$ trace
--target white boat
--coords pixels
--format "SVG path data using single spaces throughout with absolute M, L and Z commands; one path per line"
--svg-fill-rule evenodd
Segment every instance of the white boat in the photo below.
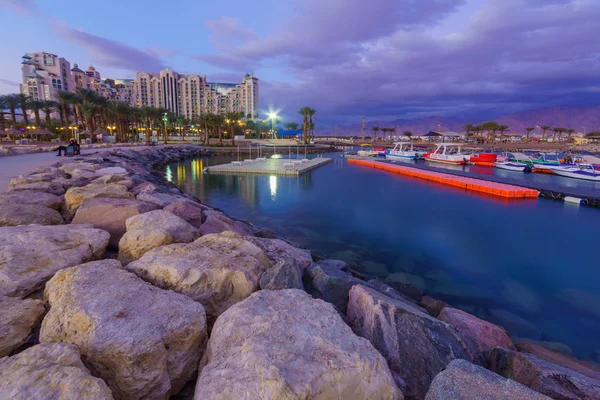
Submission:
M 387 151 L 386 158 L 415 159 L 419 159 L 423 157 L 424 152 L 415 150 L 413 144 L 409 143 L 399 142 L 394 143 L 395 147 L 392 149 Z
M 425 154 L 423 157 L 428 161 L 442 163 L 458 165 L 464 165 L 470 160 L 471 154 L 462 153 L 460 145 L 456 144 L 445 143 L 441 143 L 436 145 L 437 146 L 435 150 Z
M 555 174 L 565 177 L 593 181 L 600 182 L 600 170 L 594 168 L 592 164 L 585 163 L 581 163 L 576 167 L 566 167 L 558 169 L 554 169 Z
M 500 169 L 513 171 L 522 172 L 531 171 L 531 166 L 525 164 L 517 163 L 519 162 L 503 161 L 499 161 L 501 162 L 496 162 L 494 163 L 495 167 Z

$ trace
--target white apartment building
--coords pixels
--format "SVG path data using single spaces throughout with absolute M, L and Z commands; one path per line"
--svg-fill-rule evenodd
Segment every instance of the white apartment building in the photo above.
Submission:
M 20 86 L 21 92 L 36 100 L 56 100 L 56 93 L 60 90 L 70 91 L 74 90 L 73 78 L 70 69 L 70 62 L 53 54 L 42 52 L 25 54 L 22 58 L 22 83 Z
M 76 64 L 70 69 L 70 63 L 65 59 L 53 54 L 44 52 L 37 53 L 26 53 L 22 58 L 22 83 L 19 88 L 21 92 L 36 100 L 57 100 L 57 92 L 62 90 L 74 92 L 78 89 L 84 88 L 96 91 L 104 97 L 111 100 L 123 101 L 132 104 L 133 94 L 133 79 L 102 79 L 100 73 L 91 65 L 85 72 Z
M 158 73 L 138 72 L 133 85 L 133 105 L 140 107 L 149 107 L 165 108 L 176 114 L 191 119 L 198 117 L 205 113 L 214 113 L 223 114 L 227 112 L 243 112 L 244 116 L 251 119 L 255 118 L 258 112 L 258 80 L 253 74 L 247 74 L 240 84 L 222 83 L 210 83 L 206 81 L 206 76 L 192 74 L 188 75 L 181 75 L 168 67 Z

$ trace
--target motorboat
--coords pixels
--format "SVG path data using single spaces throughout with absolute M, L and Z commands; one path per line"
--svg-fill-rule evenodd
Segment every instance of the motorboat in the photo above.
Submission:
M 472 150 L 472 154 L 469 160 L 471 164 L 483 164 L 483 165 L 487 164 L 491 164 L 497 161 L 498 155 L 495 153 L 486 152 L 476 148 Z
M 392 159 L 396 158 L 403 159 L 411 159 L 413 160 L 422 158 L 425 153 L 426 152 L 415 150 L 414 146 L 410 143 L 400 142 L 396 142 L 393 149 L 387 151 L 386 158 L 390 158 Z
M 381 155 L 385 155 L 386 151 L 386 149 L 382 147 L 373 147 L 362 145 L 364 147 L 371 147 L 369 148 L 365 148 L 365 150 L 360 150 L 356 153 L 360 156 L 376 157 Z
M 566 167 L 554 169 L 554 173 L 560 176 L 571 178 L 600 182 L 600 170 L 594 168 L 593 164 L 585 163 L 581 163 L 575 167 Z
M 522 153 L 507 153 L 504 155 L 498 157 L 498 161 L 494 162 L 494 166 L 500 169 L 513 171 L 520 172 L 532 172 L 532 163 L 530 158 L 526 155 Z
M 461 145 L 455 144 L 445 143 L 441 143 L 436 145 L 436 149 L 428 153 L 424 154 L 424 159 L 428 161 L 442 163 L 458 165 L 465 165 L 469 160 L 472 154 L 466 154 L 461 151 Z
M 558 153 L 536 153 L 532 158 L 533 167 L 536 169 L 547 169 L 552 170 L 552 167 L 561 166 L 561 162 Z

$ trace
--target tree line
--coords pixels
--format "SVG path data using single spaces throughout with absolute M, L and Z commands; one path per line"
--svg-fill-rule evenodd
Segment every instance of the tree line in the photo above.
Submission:
M 463 128 L 466 133 L 467 137 L 472 137 L 481 138 L 485 141 L 493 141 L 498 134 L 503 135 L 511 128 L 507 125 L 501 125 L 493 121 L 489 121 L 478 125 L 468 124 Z M 556 141 L 557 137 L 561 138 L 565 133 L 568 134 L 567 139 L 569 140 L 576 130 L 571 128 L 569 129 L 561 127 L 551 127 L 546 125 L 539 127 L 542 131 L 541 141 L 545 141 L 547 132 L 553 132 L 553 141 Z M 526 136 L 526 141 L 530 141 L 530 134 L 538 128 L 530 127 L 525 129 L 527 133 Z
M 16 110 L 20 108 L 25 126 L 30 125 L 28 110 L 34 114 L 35 124 L 38 128 L 44 127 L 49 130 L 54 126 L 51 115 L 55 113 L 59 115 L 59 126 L 68 132 L 69 126 L 73 125 L 79 129 L 80 127 L 92 133 L 107 126 L 113 126 L 117 141 L 125 142 L 134 131 L 146 131 L 146 140 L 150 141 L 150 133 L 155 130 L 167 142 L 169 130 L 179 130 L 185 140 L 185 131 L 191 127 L 197 127 L 207 145 L 211 137 L 217 138 L 222 145 L 225 135 L 234 142 L 234 135 L 243 135 L 248 132 L 257 136 L 269 132 L 273 124 L 263 121 L 255 121 L 252 115 L 241 112 L 229 112 L 225 114 L 205 113 L 191 119 L 176 115 L 166 108 L 143 107 L 138 108 L 120 101 L 108 100 L 95 91 L 88 89 L 79 89 L 75 92 L 63 91 L 57 92 L 57 101 L 47 100 L 36 100 L 24 94 L 11 94 L 0 96 L 0 128 L 2 132 L 7 128 L 3 110 L 8 108 L 13 126 L 18 126 Z M 303 107 L 299 112 L 303 117 L 303 139 L 306 144 L 314 136 L 314 116 L 316 111 L 309 107 Z M 299 129 L 297 123 L 288 123 L 293 130 Z M 41 112 L 45 117 L 42 123 Z

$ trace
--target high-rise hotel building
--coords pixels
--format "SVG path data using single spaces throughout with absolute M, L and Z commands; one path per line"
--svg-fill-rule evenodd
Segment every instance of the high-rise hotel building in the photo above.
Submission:
M 134 81 L 133 98 L 133 105 L 140 107 L 148 106 L 167 109 L 175 114 L 191 119 L 198 117 L 202 114 L 209 113 L 223 114 L 227 112 L 240 112 L 247 118 L 252 119 L 256 118 L 258 113 L 258 79 L 252 74 L 245 75 L 240 84 L 222 83 L 211 83 L 206 81 L 206 76 L 194 75 L 181 75 L 168 67 L 158 73 L 138 72 Z

